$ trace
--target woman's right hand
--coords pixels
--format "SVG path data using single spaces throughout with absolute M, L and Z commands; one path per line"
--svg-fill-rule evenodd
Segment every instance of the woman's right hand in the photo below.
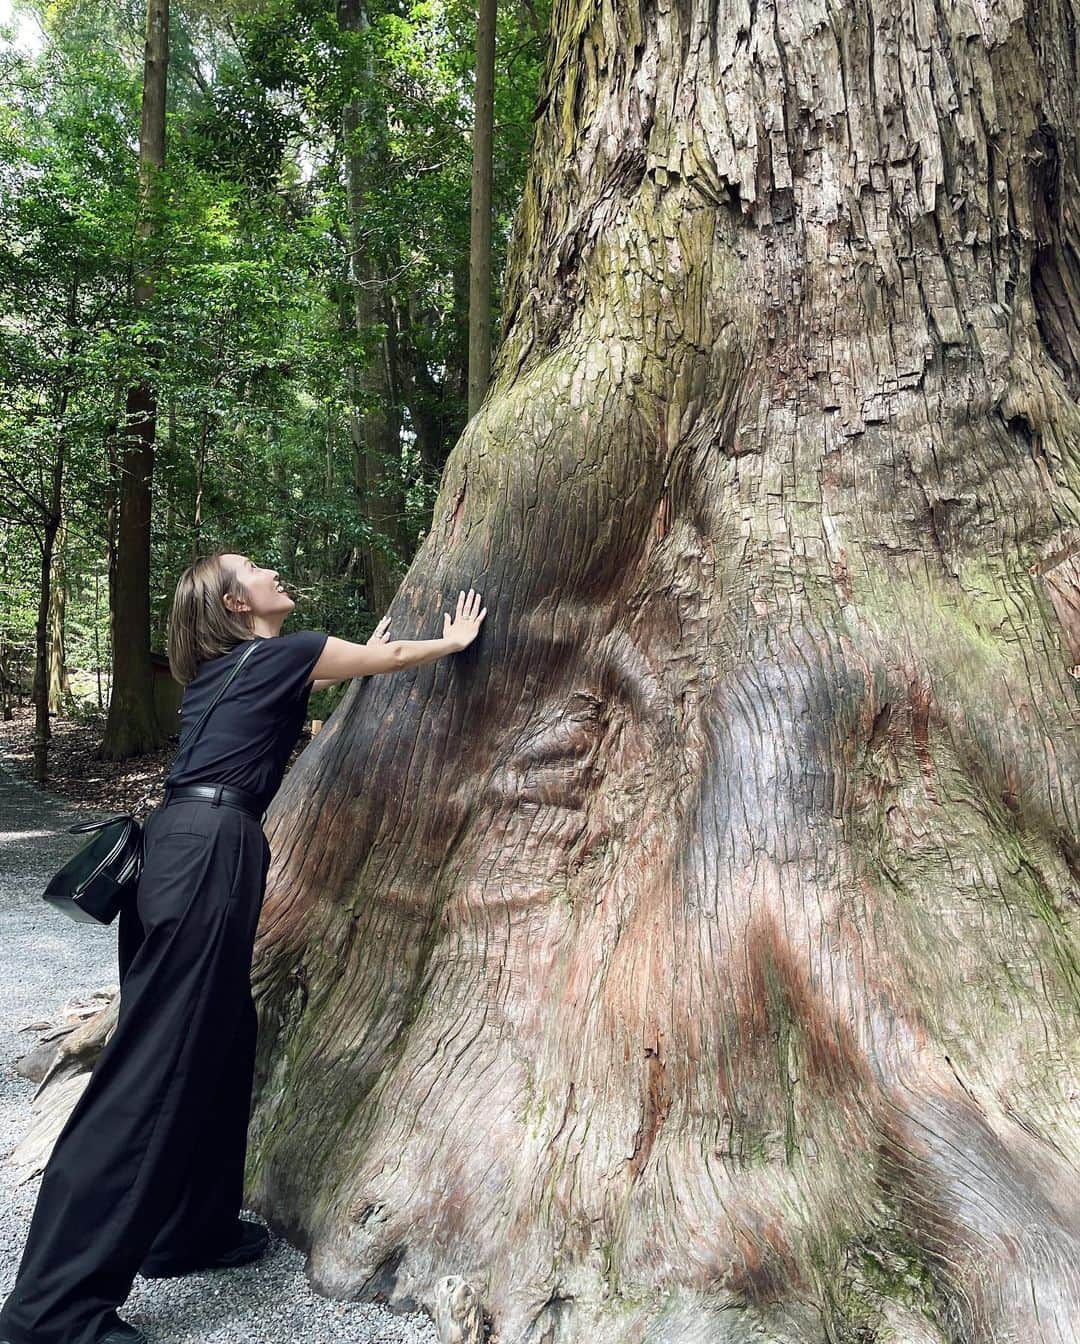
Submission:
M 443 638 L 455 645 L 455 651 L 460 652 L 476 638 L 481 624 L 486 614 L 486 608 L 480 608 L 480 594 L 471 589 L 467 593 L 459 592 L 456 614 L 453 619 L 444 612 Z

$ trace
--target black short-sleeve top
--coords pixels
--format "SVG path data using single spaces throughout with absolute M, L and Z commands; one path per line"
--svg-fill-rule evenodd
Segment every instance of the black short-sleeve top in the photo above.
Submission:
M 311 690 L 310 676 L 329 636 L 324 632 L 301 630 L 273 637 L 256 636 L 256 646 L 206 720 L 194 742 L 189 738 L 193 728 L 250 641 L 243 641 L 224 654 L 200 664 L 196 676 L 186 685 L 181 705 L 179 746 L 165 781 L 166 786 L 196 783 L 224 783 L 256 794 L 265 810 L 280 786 L 285 767 L 302 729 Z

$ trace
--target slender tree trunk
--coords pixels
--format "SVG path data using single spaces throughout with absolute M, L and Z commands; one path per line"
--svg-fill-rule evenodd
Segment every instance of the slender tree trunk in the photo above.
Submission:
M 350 258 L 349 271 L 355 335 L 370 346 L 362 362 L 353 361 L 350 367 L 350 429 L 354 443 L 356 492 L 376 534 L 365 553 L 365 574 L 370 603 L 375 611 L 383 613 L 398 583 L 400 570 L 394 546 L 404 508 L 400 471 L 401 411 L 387 338 L 393 321 L 385 268 L 364 226 L 365 201 L 382 171 L 380 150 L 385 144 L 384 118 L 373 97 L 374 75 L 369 49 L 363 49 L 357 63 L 357 88 L 342 111 Z M 337 0 L 337 16 L 342 31 L 364 38 L 369 26 L 365 0 Z
M 43 786 L 48 780 L 48 748 L 52 733 L 49 718 L 49 657 L 51 622 L 53 562 L 57 535 L 61 524 L 62 493 L 65 435 L 62 430 L 57 436 L 57 454 L 54 462 L 48 510 L 41 520 L 40 531 L 41 548 L 38 610 L 35 625 L 35 655 L 32 684 L 32 701 L 35 709 L 34 746 L 32 778 Z M 66 390 L 61 400 L 63 406 L 67 401 Z
M 199 436 L 196 444 L 194 468 L 195 472 L 195 494 L 190 563 L 195 563 L 202 549 L 203 515 L 203 502 L 208 451 L 210 416 L 209 409 L 204 407 L 201 419 Z
M 452 345 L 446 372 L 447 388 L 455 388 L 461 403 L 465 406 L 467 420 L 469 353 L 468 349 L 469 311 L 469 271 L 464 256 L 452 275 L 454 327 L 456 338 Z
M 469 392 L 468 413 L 470 417 L 478 410 L 487 391 L 491 367 L 491 238 L 494 65 L 497 0 L 478 0 L 470 230 L 469 373 Z
M 10 648 L 4 634 L 0 631 L 0 721 L 9 722 L 13 717 L 14 685 L 11 665 Z
M 100 642 L 100 577 L 95 565 L 94 582 L 95 593 L 94 606 L 95 617 L 94 624 L 94 646 L 95 672 L 97 696 L 97 707 L 99 711 L 105 706 L 101 674 L 103 661 Z
M 60 715 L 70 708 L 72 701 L 69 676 L 66 661 L 65 636 L 65 618 L 68 584 L 66 564 L 66 526 L 62 520 L 55 539 L 51 580 L 48 628 L 48 705 L 50 714 Z
M 119 421 L 125 398 L 124 388 L 118 382 L 113 389 L 112 411 L 106 426 L 104 437 L 105 469 L 107 474 L 105 502 L 105 534 L 107 557 L 107 570 L 108 620 L 110 648 L 115 646 L 116 593 L 117 589 L 117 539 L 119 527 L 119 500 L 121 476 L 119 433 Z
M 52 588 L 54 555 L 63 517 L 63 489 L 67 440 L 66 414 L 74 386 L 78 315 L 79 271 L 77 264 L 70 280 L 66 314 L 69 332 L 68 355 L 61 379 L 56 409 L 55 454 L 48 496 L 42 500 L 40 523 L 41 562 L 38 610 L 35 625 L 35 656 L 32 685 L 32 698 L 35 709 L 34 750 L 32 778 L 44 786 L 48 775 L 48 746 L 52 735 L 49 720 L 50 698 L 50 647 L 52 628 Z
M 174 398 L 170 398 L 167 415 L 166 448 L 169 465 L 175 467 L 179 459 L 180 443 L 176 403 Z M 164 548 L 167 550 L 171 544 L 176 515 L 176 503 L 174 494 L 170 492 L 165 504 Z
M 32 699 L 35 710 L 32 777 L 37 783 L 44 785 L 48 777 L 48 748 L 51 737 L 51 727 L 49 723 L 48 653 L 49 645 L 49 622 L 52 564 L 56 536 L 59 526 L 60 516 L 58 512 L 43 519 L 41 531 L 41 556 L 38 610 L 35 625 L 35 657 L 32 687 Z
M 155 749 L 165 738 L 155 710 L 151 657 L 149 581 L 151 550 L 151 509 L 156 413 L 155 394 L 145 376 L 128 389 L 119 506 L 113 653 L 113 684 L 101 754 L 105 759 L 121 759 Z M 157 233 L 160 208 L 160 175 L 165 163 L 165 127 L 169 18 L 169 0 L 148 0 L 139 158 L 140 206 L 137 234 L 134 304 L 136 311 L 145 309 L 153 297 L 154 285 L 150 247 Z
M 165 501 L 161 545 L 161 554 L 167 558 L 172 557 L 173 539 L 177 512 L 175 495 L 171 490 Z M 168 463 L 173 466 L 177 463 L 180 449 L 175 399 L 170 398 L 167 415 L 166 450 Z M 152 647 L 162 651 L 166 649 L 169 611 L 169 604 L 161 603 L 153 626 L 152 637 Z

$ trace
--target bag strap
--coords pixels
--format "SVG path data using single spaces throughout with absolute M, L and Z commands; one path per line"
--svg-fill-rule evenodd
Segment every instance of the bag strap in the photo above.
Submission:
M 247 659 L 251 656 L 257 643 L 261 642 L 262 637 L 256 637 L 248 643 L 211 702 L 203 712 L 185 746 L 185 752 L 189 754 L 191 746 L 209 715 L 219 702 Z M 79 833 L 94 830 L 121 820 L 134 820 L 134 812 L 118 814 L 105 820 L 82 822 L 67 828 L 70 833 Z M 137 806 L 141 806 L 157 784 L 151 786 Z
M 67 827 L 66 830 L 70 833 L 76 833 L 87 832 L 105 827 L 120 821 L 131 823 L 134 819 L 134 813 L 120 813 L 105 819 L 81 822 Z
M 209 714 L 221 699 L 228 687 L 241 669 L 244 663 L 253 652 L 257 644 L 262 641 L 260 636 L 248 641 L 248 647 L 243 651 L 221 687 L 201 716 L 194 729 L 187 745 L 189 747 L 196 737 Z
M 195 726 L 185 746 L 185 752 L 189 754 L 192 746 L 208 716 L 220 701 L 231 683 L 241 669 L 245 661 L 250 657 L 261 638 L 257 637 L 248 642 L 248 647 L 243 651 L 211 702 L 203 712 Z

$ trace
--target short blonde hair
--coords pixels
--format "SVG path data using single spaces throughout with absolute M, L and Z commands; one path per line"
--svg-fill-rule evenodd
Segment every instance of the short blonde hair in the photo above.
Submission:
M 238 613 L 229 610 L 224 601 L 225 594 L 230 594 L 239 599 L 247 599 L 248 594 L 238 575 L 221 562 L 221 556 L 230 553 L 226 547 L 218 547 L 211 553 L 198 559 L 183 572 L 178 582 L 172 608 L 168 619 L 167 650 L 171 674 L 184 687 L 196 676 L 201 663 L 225 653 L 254 634 L 251 611 Z

